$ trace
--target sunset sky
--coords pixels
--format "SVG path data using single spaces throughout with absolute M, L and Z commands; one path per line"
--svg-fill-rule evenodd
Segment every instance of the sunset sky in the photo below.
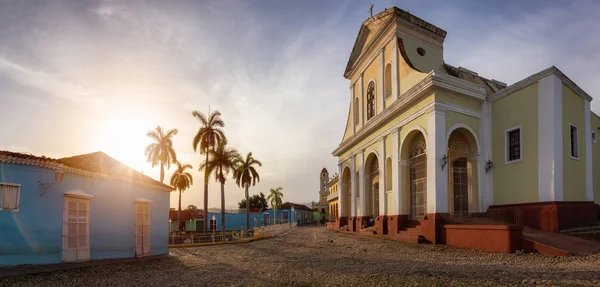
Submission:
M 196 109 L 206 113 L 210 108 L 221 110 L 230 144 L 244 154 L 250 152 L 265 165 L 259 169 L 261 181 L 250 193 L 267 192 L 271 187 L 283 186 L 284 201 L 307 202 L 318 199 L 318 175 L 323 166 L 332 173 L 337 171 L 337 160 L 330 154 L 341 140 L 349 107 L 349 82 L 343 78 L 343 72 L 361 23 L 368 17 L 369 1 L 10 1 L 0 0 L 0 149 L 58 158 L 101 151 L 158 180 L 159 170 L 145 162 L 144 147 L 151 142 L 144 134 L 158 125 L 180 129 L 174 140 L 179 160 L 194 165 L 195 185 L 183 194 L 183 205 L 194 204 L 202 207 L 202 173 L 196 170 L 203 158 L 193 151 L 191 143 L 200 123 L 190 115 Z M 554 64 L 594 98 L 600 95 L 598 64 L 600 59 L 600 1 L 471 1 L 373 0 L 375 13 L 395 5 L 447 31 L 444 52 L 445 62 L 511 84 Z M 234 207 L 244 192 L 230 181 L 226 185 L 227 207 Z M 209 207 L 220 206 L 219 184 L 211 181 Z M 600 113 L 600 99 L 591 104 L 593 112 Z M 176 193 L 171 196 L 171 206 L 177 206 Z

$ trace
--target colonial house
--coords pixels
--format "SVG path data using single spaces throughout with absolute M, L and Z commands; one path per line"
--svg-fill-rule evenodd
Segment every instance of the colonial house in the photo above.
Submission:
M 556 67 L 550 67 L 509 86 L 497 80 L 486 78 L 466 68 L 452 66 L 444 61 L 443 45 L 447 32 L 401 9 L 393 7 L 365 20 L 361 26 L 343 76 L 349 80 L 348 114 L 342 140 L 333 153 L 339 164 L 339 191 L 338 227 L 345 230 L 361 230 L 374 221 L 378 233 L 396 235 L 411 227 L 420 226 L 416 231 L 429 242 L 442 242 L 446 233 L 442 228 L 448 219 L 465 217 L 495 211 L 538 229 L 553 231 L 597 221 L 600 196 L 600 145 L 596 143 L 600 126 L 600 118 L 589 109 L 592 97 Z
M 58 159 L 0 150 L 0 265 L 43 264 L 168 254 L 168 212 L 170 193 L 173 188 L 152 179 L 132 169 L 101 152 Z
M 328 185 L 329 193 L 327 197 L 327 199 L 329 206 L 329 215 L 328 213 L 329 220 L 336 220 L 339 216 L 339 175 L 336 173 L 329 181 Z

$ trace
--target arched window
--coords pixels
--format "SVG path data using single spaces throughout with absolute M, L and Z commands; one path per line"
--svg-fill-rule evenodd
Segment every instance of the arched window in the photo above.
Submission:
M 375 114 L 375 85 L 374 81 L 371 81 L 368 86 L 367 89 L 367 121 L 371 119 Z
M 357 125 L 358 125 L 359 121 L 359 99 L 357 96 L 354 101 L 354 124 Z
M 392 189 L 392 162 L 391 157 L 388 157 L 387 161 L 386 159 L 385 174 L 385 187 L 386 191 Z
M 385 68 L 384 77 L 384 93 L 386 98 L 392 95 L 392 83 L 391 68 L 391 64 L 388 63 Z

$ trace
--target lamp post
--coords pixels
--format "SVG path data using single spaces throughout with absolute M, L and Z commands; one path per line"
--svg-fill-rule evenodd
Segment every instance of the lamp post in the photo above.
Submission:
M 212 216 L 212 221 L 210 223 L 210 227 L 212 231 L 213 228 L 212 227 L 212 223 L 214 220 L 216 226 L 216 218 L 214 214 Z M 214 230 L 213 229 L 212 235 L 212 242 L 215 242 Z
M 290 226 L 291 224 L 291 223 L 292 222 L 294 218 L 295 209 L 292 205 L 291 209 L 292 221 L 291 220 L 290 222 Z

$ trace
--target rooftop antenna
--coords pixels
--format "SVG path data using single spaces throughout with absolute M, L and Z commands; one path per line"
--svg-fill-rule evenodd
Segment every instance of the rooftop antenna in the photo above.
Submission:
M 371 17 L 373 17 L 373 9 L 374 5 L 371 1 L 369 10 L 370 16 Z

